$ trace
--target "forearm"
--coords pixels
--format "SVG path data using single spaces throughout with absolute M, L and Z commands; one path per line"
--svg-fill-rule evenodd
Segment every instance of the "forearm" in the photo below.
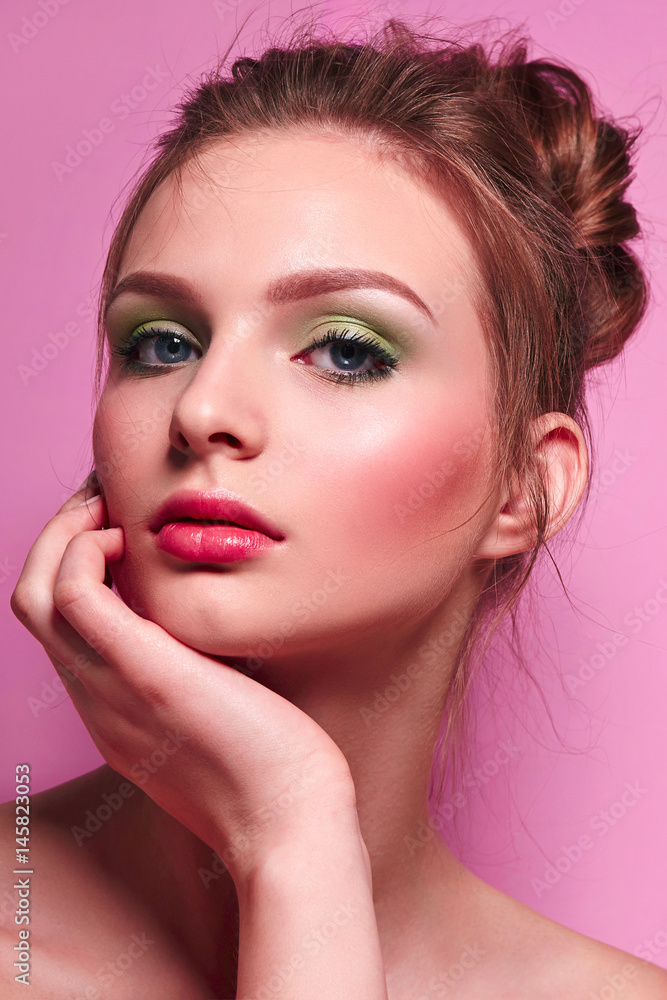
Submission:
M 387 1000 L 385 976 L 373 902 L 370 866 L 357 821 L 356 808 L 323 806 L 293 826 L 292 833 L 271 846 L 249 876 L 237 885 L 240 921 L 237 1000 L 330 1000 L 353 997 L 357 1000 Z

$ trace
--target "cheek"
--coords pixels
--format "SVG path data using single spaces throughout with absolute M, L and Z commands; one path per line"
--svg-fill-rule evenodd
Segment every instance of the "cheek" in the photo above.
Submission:
M 139 578 L 143 573 L 141 562 L 144 551 L 147 521 L 163 497 L 165 487 L 161 486 L 159 457 L 167 452 L 163 443 L 168 440 L 168 427 L 164 416 L 155 411 L 155 407 L 144 407 L 138 412 L 127 406 L 128 400 L 119 393 L 110 393 L 98 406 L 94 421 L 92 439 L 95 466 L 104 494 L 111 526 L 118 525 L 123 527 L 125 538 L 125 556 L 111 569 L 117 584 L 121 577 L 131 580 L 134 574 Z M 130 602 L 127 590 L 123 596 Z
M 110 501 L 123 481 L 132 484 L 141 482 L 141 470 L 146 468 L 146 460 L 156 456 L 157 443 L 167 440 L 168 421 L 171 413 L 171 407 L 157 395 L 151 400 L 145 391 L 139 405 L 134 405 L 132 393 L 124 393 L 117 389 L 107 387 L 100 399 L 94 418 L 92 440 L 96 469 Z
M 99 481 L 108 504 L 115 492 L 120 475 L 120 467 L 125 458 L 121 434 L 102 397 L 96 411 L 93 424 L 92 441 L 94 463 Z
M 326 454 L 326 461 L 320 459 L 318 475 L 314 478 L 325 515 L 319 522 L 326 524 L 328 516 L 332 529 L 329 541 L 349 551 L 382 560 L 382 552 L 393 561 L 409 548 L 430 539 L 438 539 L 435 549 L 439 561 L 461 549 L 473 533 L 477 522 L 473 515 L 482 502 L 488 478 L 490 430 L 485 409 L 471 402 L 467 407 L 459 405 L 449 414 L 441 404 L 437 408 L 416 410 L 410 421 L 403 418 L 367 431 L 357 429 L 350 435 L 351 447 Z M 454 529 L 472 517 L 458 532 Z M 421 559 L 421 553 L 415 552 L 412 559 Z

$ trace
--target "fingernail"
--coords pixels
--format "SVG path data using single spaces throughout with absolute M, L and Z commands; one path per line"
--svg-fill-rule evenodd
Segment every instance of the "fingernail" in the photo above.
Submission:
M 101 494 L 96 495 L 81 503 L 82 504 L 75 505 L 75 508 L 79 506 L 88 505 L 101 498 Z

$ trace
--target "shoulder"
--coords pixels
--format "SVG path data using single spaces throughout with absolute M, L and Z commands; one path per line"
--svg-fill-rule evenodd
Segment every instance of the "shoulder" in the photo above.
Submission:
M 115 811 L 108 803 L 115 805 L 115 796 L 122 777 L 105 765 L 49 789 L 29 795 L 26 805 L 23 797 L 0 804 L 0 848 L 4 865 L 3 872 L 24 867 L 34 870 L 35 876 L 48 870 L 49 896 L 63 888 L 62 880 L 73 881 L 74 870 L 85 887 L 86 874 L 91 875 L 96 868 L 101 869 L 118 837 L 121 827 L 131 821 L 129 808 L 115 823 L 104 822 L 106 815 L 99 807 L 105 806 L 110 816 Z M 20 824 L 28 839 L 17 838 Z M 25 852 L 27 861 L 22 863 L 16 852 Z M 40 880 L 40 894 L 46 889 Z
M 119 790 L 123 778 L 106 765 L 29 798 L 29 864 L 23 864 L 16 856 L 22 845 L 16 843 L 16 801 L 0 803 L 0 996 L 8 998 L 24 996 L 26 983 L 34 1000 L 120 1000 L 131 987 L 133 997 L 202 995 L 176 945 L 152 914 L 131 896 L 119 865 L 126 837 L 130 844 L 138 839 L 137 806 L 127 806 Z M 27 979 L 20 983 L 14 977 L 23 970 L 14 968 L 19 948 L 28 968 Z M 141 792 L 135 788 L 139 807 Z M 104 821 L 114 814 L 116 822 Z
M 554 932 L 545 928 L 545 955 L 546 959 L 542 987 L 545 997 L 557 996 L 563 1000 L 578 1000 L 581 996 L 589 1000 L 603 1000 L 620 996 L 627 1000 L 667 1000 L 667 971 L 643 959 L 617 948 L 556 924 Z M 554 986 L 558 987 L 556 992 L 550 993 Z M 548 919 L 547 924 L 554 923 Z
M 493 994 L 500 1000 L 599 1000 L 667 1000 L 667 971 L 634 955 L 563 926 L 475 878 L 479 903 L 483 905 L 485 933 L 492 975 L 501 970 L 504 990 Z
M 565 929 L 565 935 L 558 935 L 563 949 L 562 954 L 552 952 L 545 972 L 550 979 L 560 984 L 558 993 L 548 994 L 549 982 L 543 982 L 544 995 L 577 1000 L 582 996 L 589 1000 L 603 1000 L 621 995 L 626 1000 L 667 1000 L 667 971 L 641 958 L 573 931 Z

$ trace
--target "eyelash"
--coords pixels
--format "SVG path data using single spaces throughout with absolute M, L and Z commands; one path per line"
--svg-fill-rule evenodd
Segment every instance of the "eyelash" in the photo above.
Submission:
M 315 350 L 332 343 L 348 342 L 368 348 L 368 353 L 375 359 L 383 362 L 388 367 L 370 369 L 360 372 L 336 372 L 329 369 L 322 369 L 328 374 L 321 376 L 330 380 L 339 382 L 354 383 L 373 381 L 390 376 L 398 366 L 399 359 L 376 341 L 370 335 L 356 333 L 352 336 L 344 336 L 351 331 L 347 327 L 342 330 L 330 327 L 324 335 L 312 342 L 306 350 L 302 352 L 298 356 L 311 354 Z
M 374 359 L 382 362 L 386 367 L 369 369 L 359 372 L 336 372 L 330 369 L 321 369 L 327 373 L 320 376 L 329 380 L 351 384 L 374 381 L 390 376 L 400 363 L 398 358 L 368 335 L 355 333 L 351 336 L 346 335 L 351 332 L 347 327 L 342 330 L 330 326 L 325 334 L 314 341 L 296 357 L 308 356 L 314 351 L 331 343 L 349 342 L 367 348 L 369 353 Z M 110 349 L 113 354 L 122 358 L 121 369 L 139 375 L 150 375 L 177 365 L 151 365 L 138 361 L 131 356 L 142 341 L 164 336 L 181 339 L 184 343 L 193 346 L 185 336 L 172 330 L 159 327 L 152 327 L 142 330 L 140 326 L 128 339 L 124 346 L 114 346 Z

